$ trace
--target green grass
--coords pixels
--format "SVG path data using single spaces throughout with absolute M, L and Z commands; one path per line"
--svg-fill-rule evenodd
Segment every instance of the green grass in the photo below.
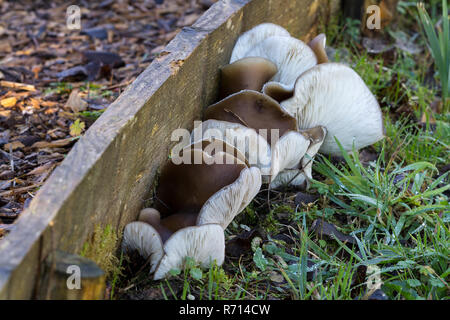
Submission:
M 442 96 L 442 100 L 444 104 L 444 112 L 448 112 L 450 105 L 447 100 L 450 89 L 450 33 L 447 0 L 442 0 L 442 26 L 436 33 L 434 23 L 428 14 L 423 3 L 418 3 L 418 12 L 420 20 L 426 36 L 427 42 L 435 62 L 436 68 L 439 74 L 441 84 Z

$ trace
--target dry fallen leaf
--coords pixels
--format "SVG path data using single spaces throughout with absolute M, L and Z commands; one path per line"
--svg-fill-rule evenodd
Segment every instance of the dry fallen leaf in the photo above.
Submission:
M 82 99 L 77 89 L 73 89 L 71 93 L 65 106 L 69 108 L 75 113 L 77 113 L 86 110 L 88 103 Z
M 9 151 L 10 149 L 14 151 L 15 150 L 19 148 L 23 148 L 25 147 L 23 143 L 19 141 L 13 141 L 15 142 L 8 143 L 3 146 L 4 150 Z
M 30 147 L 33 148 L 40 148 L 38 149 L 47 148 L 56 148 L 65 146 L 71 143 L 74 139 L 72 138 L 68 138 L 64 139 L 56 140 L 50 142 L 44 141 L 40 141 L 35 143 Z
M 15 106 L 17 102 L 17 101 L 16 97 L 11 97 L 3 99 L 0 102 L 1 105 L 6 108 L 11 108 Z

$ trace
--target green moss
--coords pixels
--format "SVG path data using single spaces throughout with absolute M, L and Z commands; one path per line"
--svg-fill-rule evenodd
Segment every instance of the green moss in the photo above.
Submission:
M 103 228 L 99 225 L 97 225 L 91 238 L 83 244 L 83 248 L 80 254 L 82 256 L 93 260 L 105 273 L 108 279 L 112 275 L 120 274 L 121 267 L 118 259 L 114 253 L 116 250 L 119 243 L 119 237 L 111 225 L 108 225 Z

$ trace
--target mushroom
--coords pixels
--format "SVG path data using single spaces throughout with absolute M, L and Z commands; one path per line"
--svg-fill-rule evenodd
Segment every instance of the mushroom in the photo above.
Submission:
M 258 192 L 261 186 L 261 172 L 256 168 L 248 168 L 244 162 L 225 152 L 216 152 L 211 155 L 201 150 L 187 146 L 182 153 L 183 161 L 190 160 L 190 163 L 183 163 L 176 165 L 171 161 L 162 172 L 158 188 L 156 209 L 163 215 L 162 221 L 168 216 L 179 213 L 185 214 L 197 214 L 196 224 L 217 223 L 225 229 L 232 220 L 253 198 Z
M 326 51 L 326 35 L 322 33 L 318 35 L 309 42 L 308 45 L 314 52 L 316 56 L 318 65 L 319 64 L 329 62 L 329 60 Z
M 279 130 L 279 138 L 288 131 L 297 129 L 296 120 L 281 108 L 279 104 L 273 99 L 259 92 L 252 90 L 243 90 L 233 94 L 218 102 L 206 108 L 204 115 L 204 120 L 213 119 L 241 124 L 253 129 L 258 130 L 264 129 L 272 133 L 272 130 Z M 267 138 L 268 143 L 271 144 L 271 133 Z
M 309 180 L 312 179 L 312 166 L 313 160 L 324 140 L 326 135 L 326 128 L 320 126 L 313 128 L 300 131 L 310 142 L 309 146 L 304 157 L 302 159 L 298 168 L 288 168 L 279 173 L 272 183 L 271 181 L 270 188 L 279 188 L 280 186 L 287 185 L 294 186 L 303 189 L 309 189 Z
M 250 90 L 243 90 L 224 99 L 206 109 L 205 114 L 206 121 L 193 130 L 192 136 L 200 136 L 204 138 L 217 137 L 234 146 L 245 155 L 250 165 L 254 165 L 261 169 L 264 182 L 269 182 L 275 178 L 279 172 L 287 168 L 295 167 L 300 161 L 309 146 L 309 140 L 303 135 L 296 131 L 297 125 L 295 119 L 281 109 L 277 102 L 264 94 Z
M 182 149 L 182 153 L 187 149 L 200 149 L 212 156 L 218 152 L 225 152 L 232 155 L 240 161 L 244 163 L 248 166 L 248 162 L 244 154 L 243 154 L 236 148 L 232 145 L 222 140 L 215 137 L 210 137 L 206 138 L 203 138 L 199 140 L 195 141 L 191 144 Z
M 186 257 L 191 257 L 203 267 L 208 268 L 214 261 L 219 265 L 223 264 L 225 248 L 224 232 L 220 225 L 216 224 L 206 224 L 198 226 L 192 226 L 180 229 L 174 233 L 165 241 L 162 240 L 157 230 L 151 225 L 140 221 L 130 223 L 125 227 L 122 245 L 122 249 L 126 252 L 137 250 L 142 257 L 149 260 L 150 264 L 150 273 L 155 272 L 153 276 L 154 280 L 159 280 L 165 277 L 171 269 L 183 269 Z
M 221 68 L 221 81 L 219 99 L 223 99 L 227 96 L 245 89 L 260 91 L 265 83 L 271 79 L 276 74 L 277 70 L 276 65 L 269 60 L 259 57 L 245 57 Z
M 284 36 L 288 37 L 290 36 L 289 32 L 280 26 L 275 24 L 269 23 L 262 23 L 247 31 L 240 35 L 233 49 L 231 56 L 230 63 L 232 63 L 245 57 L 248 50 L 258 43 L 271 36 Z
M 271 36 L 258 43 L 245 54 L 246 57 L 261 57 L 271 61 L 277 66 L 277 72 L 271 80 L 285 85 L 289 88 L 293 86 L 297 78 L 304 72 L 308 70 L 317 64 L 317 59 L 315 54 L 311 48 L 302 41 L 292 37 L 280 36 Z
M 281 102 L 281 106 L 291 115 L 296 117 L 299 130 L 322 126 L 326 128 L 327 134 L 323 143 L 320 148 L 321 152 L 335 155 L 340 153 L 340 149 L 334 138 L 337 138 L 342 145 L 344 150 L 349 151 L 354 147 L 359 149 L 377 142 L 384 137 L 384 129 L 381 109 L 376 99 L 359 75 L 352 69 L 342 64 L 336 63 L 325 63 L 316 66 L 307 71 L 297 79 L 292 97 Z
M 186 156 L 183 160 L 189 159 L 189 163 L 183 163 L 177 166 L 171 162 L 165 167 L 161 175 L 157 195 L 162 210 L 147 208 L 142 210 L 139 217 L 139 221 L 128 224 L 124 231 L 123 250 L 127 252 L 137 250 L 141 256 L 150 260 L 151 272 L 155 272 L 154 276 L 155 280 L 163 278 L 170 269 L 182 267 L 185 256 L 191 257 L 203 266 L 209 266 L 214 259 L 220 266 L 224 258 L 224 236 L 223 231 L 237 214 L 245 208 L 259 191 L 261 184 L 261 175 L 258 168 L 248 168 L 245 163 L 229 153 L 215 150 L 209 154 L 202 149 L 211 145 L 220 146 L 226 143 L 211 139 L 185 147 L 180 157 Z M 161 218 L 160 211 L 164 211 L 166 216 Z M 200 163 L 196 164 L 197 159 Z

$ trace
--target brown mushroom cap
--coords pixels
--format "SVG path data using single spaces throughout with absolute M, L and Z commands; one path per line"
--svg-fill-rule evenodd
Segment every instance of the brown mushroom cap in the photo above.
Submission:
M 329 62 L 325 47 L 326 47 L 326 37 L 324 33 L 318 35 L 308 43 L 308 45 L 314 52 L 317 58 L 317 63 L 319 64 Z
M 294 93 L 294 86 L 292 86 L 284 85 L 278 82 L 267 82 L 263 87 L 262 92 L 275 100 L 279 103 L 292 97 Z
M 275 64 L 269 60 L 261 57 L 247 57 L 242 59 L 241 59 L 234 62 L 221 68 L 221 77 L 219 99 L 222 99 L 232 94 L 245 89 L 260 91 L 265 83 L 271 79 L 277 73 L 277 68 Z
M 238 160 L 232 161 L 226 158 L 234 156 L 226 153 L 218 153 L 212 156 L 214 158 L 211 164 L 205 164 L 202 160 L 202 164 L 194 164 L 195 158 L 203 159 L 204 151 L 196 149 L 189 149 L 185 151 L 191 158 L 192 164 L 183 164 L 176 165 L 171 162 L 164 168 L 161 174 L 159 187 L 157 193 L 157 200 L 156 207 L 161 212 L 164 217 L 179 212 L 197 214 L 201 209 L 204 203 L 216 192 L 222 188 L 234 182 L 239 176 L 241 171 L 248 167 Z
M 267 141 L 271 145 L 271 129 L 279 129 L 279 138 L 289 131 L 295 131 L 297 128 L 296 120 L 281 108 L 279 104 L 273 99 L 259 92 L 251 90 L 243 90 L 224 99 L 208 107 L 205 112 L 204 116 L 205 120 L 212 119 L 240 124 L 256 130 L 267 129 Z

